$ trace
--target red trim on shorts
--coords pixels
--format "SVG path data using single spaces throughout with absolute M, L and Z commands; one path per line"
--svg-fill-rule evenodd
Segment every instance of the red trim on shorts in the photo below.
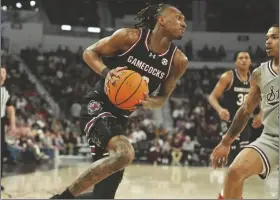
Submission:
M 86 135 L 88 135 L 88 133 L 90 130 L 92 126 L 96 120 L 96 119 L 104 117 L 114 116 L 110 113 L 108 112 L 105 112 L 101 113 L 97 116 L 92 118 L 85 126 L 84 132 L 85 130 Z

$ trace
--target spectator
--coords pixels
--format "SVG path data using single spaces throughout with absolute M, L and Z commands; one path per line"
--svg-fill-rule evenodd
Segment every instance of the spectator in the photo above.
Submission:
M 259 60 L 257 61 L 262 60 L 266 57 L 266 53 L 265 52 L 260 46 L 257 46 L 255 53 L 255 59 L 257 59 Z
M 162 146 L 161 157 L 162 155 L 162 163 L 165 164 L 169 164 L 171 159 L 171 147 L 172 137 L 171 135 L 167 135 L 165 138 L 164 142 Z
M 73 103 L 70 109 L 71 111 L 71 115 L 74 120 L 79 118 L 81 109 L 81 105 L 77 102 Z
M 184 116 L 184 112 L 185 112 L 182 106 L 183 105 L 176 105 L 174 110 L 173 111 L 172 116 L 174 123 L 174 125 L 177 124 L 177 120 L 183 117 Z
M 183 155 L 182 150 L 182 146 L 184 141 L 183 134 L 184 133 L 181 132 L 177 133 L 173 139 L 172 146 L 172 153 L 171 151 L 172 159 L 172 165 L 179 165 L 179 166 L 181 165 L 180 162 Z
M 215 61 L 219 60 L 216 58 L 218 58 L 216 49 L 213 45 L 213 47 L 211 47 L 209 54 L 207 57 L 208 57 L 208 60 Z
M 51 129 L 55 132 L 61 132 L 63 129 L 62 125 L 60 120 L 56 119 L 54 120 L 53 121 L 53 122 L 51 126 Z
M 136 143 L 143 140 L 146 140 L 147 136 L 145 132 L 138 127 L 131 133 L 130 139 L 131 143 Z
M 163 127 L 162 123 L 158 128 L 155 129 L 155 133 L 156 137 L 160 137 L 160 138 L 164 137 L 167 133 L 167 130 Z
M 186 43 L 185 48 L 185 52 L 187 56 L 188 54 L 188 59 L 191 60 L 192 60 L 193 56 L 193 49 L 192 40 L 190 40 Z
M 208 46 L 206 43 L 203 48 L 201 48 L 203 49 L 198 51 L 198 56 L 202 59 L 208 60 L 209 58 L 210 51 Z
M 195 138 L 192 140 L 191 139 L 188 135 L 187 137 L 186 135 L 185 140 L 182 147 L 183 153 L 183 159 L 187 165 L 192 165 L 192 161 L 193 155 L 195 151 L 195 146 L 198 146 L 199 144 L 197 140 L 197 137 L 193 137 Z
M 218 49 L 218 54 L 217 52 L 218 60 L 223 60 L 226 56 L 226 54 L 225 49 L 223 45 L 220 45 Z
M 251 44 L 248 48 L 247 52 L 248 52 L 252 60 L 254 60 L 255 59 L 253 51 Z

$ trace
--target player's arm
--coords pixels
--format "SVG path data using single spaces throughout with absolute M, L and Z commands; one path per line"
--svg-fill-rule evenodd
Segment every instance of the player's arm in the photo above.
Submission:
M 12 106 L 8 106 L 7 109 L 8 116 L 10 123 L 10 127 L 16 128 L 14 127 L 16 127 L 15 124 L 16 119 L 15 115 L 15 111 L 14 106 L 10 105 Z
M 250 82 L 250 90 L 247 98 L 243 105 L 239 108 L 229 129 L 223 138 L 222 142 L 225 144 L 231 144 L 235 139 L 243 130 L 248 121 L 249 118 L 251 114 L 254 110 L 259 104 L 261 99 L 259 86 L 261 73 L 259 69 L 255 69 L 252 75 L 252 78 Z
M 211 93 L 208 98 L 208 100 L 211 105 L 217 112 L 217 113 L 221 113 L 219 112 L 224 108 L 220 105 L 219 100 L 220 98 L 226 89 L 229 88 L 230 85 L 233 77 L 232 76 L 232 72 L 230 71 L 226 71 L 228 72 L 223 73 L 216 85 L 214 89 Z
M 149 108 L 161 108 L 164 104 L 173 91 L 175 89 L 177 80 L 179 80 L 184 73 L 185 73 L 188 62 L 188 58 L 179 50 L 177 50 L 174 57 L 170 72 L 166 80 L 162 84 L 158 95 L 156 96 L 150 97 L 147 102 L 143 104 L 144 107 Z
M 15 113 L 15 109 L 11 102 L 10 98 L 9 98 L 6 104 L 7 112 L 10 124 L 10 129 L 13 131 L 16 127 L 16 120 Z
M 100 40 L 94 44 L 90 46 L 84 51 L 83 56 L 84 61 L 97 73 L 105 77 L 108 73 L 110 71 L 108 67 L 104 64 L 102 60 L 102 56 L 112 56 L 116 54 L 116 53 L 120 53 L 124 52 L 130 48 L 137 40 L 139 36 L 140 32 L 138 29 L 132 29 L 124 28 L 118 30 L 109 37 L 106 37 Z

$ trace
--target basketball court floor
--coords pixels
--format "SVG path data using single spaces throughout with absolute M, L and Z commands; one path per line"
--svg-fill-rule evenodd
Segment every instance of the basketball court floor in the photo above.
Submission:
M 220 191 L 223 183 L 223 178 L 224 170 L 214 170 L 208 167 L 187 167 L 134 164 L 127 168 L 124 178 L 116 195 L 117 199 L 169 199 L 173 198 L 182 199 L 197 199 L 201 198 L 208 199 L 215 199 Z M 16 172 L 10 173 L 2 179 L 2 183 L 5 187 L 5 192 L 1 194 L 1 199 L 13 198 L 24 199 L 47 198 L 58 192 L 61 192 L 73 180 L 88 167 L 91 163 L 81 163 L 77 164 L 70 164 L 48 167 L 43 165 L 38 169 L 33 169 L 27 166 L 25 172 Z M 278 172 L 273 172 L 267 180 L 263 181 L 257 177 L 253 177 L 246 182 L 244 193 L 244 198 L 267 199 L 278 199 Z

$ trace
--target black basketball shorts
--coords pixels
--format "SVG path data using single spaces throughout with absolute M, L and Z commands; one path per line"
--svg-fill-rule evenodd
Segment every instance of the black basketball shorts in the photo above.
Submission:
M 104 149 L 107 147 L 109 140 L 115 136 L 120 135 L 125 135 L 125 128 L 127 123 L 127 119 L 121 118 L 123 117 L 113 115 L 113 114 L 105 109 L 107 105 L 100 101 L 95 100 L 91 100 L 81 105 L 80 127 L 85 135 L 90 146 L 97 146 Z
M 233 143 L 235 144 L 239 144 L 241 149 L 242 149 L 247 145 L 250 143 L 250 137 L 251 133 L 250 129 L 250 125 L 248 122 L 244 129 L 240 134 L 240 136 L 235 140 L 237 141 Z M 226 133 L 231 125 L 231 122 L 221 121 L 221 135 L 227 134 Z

